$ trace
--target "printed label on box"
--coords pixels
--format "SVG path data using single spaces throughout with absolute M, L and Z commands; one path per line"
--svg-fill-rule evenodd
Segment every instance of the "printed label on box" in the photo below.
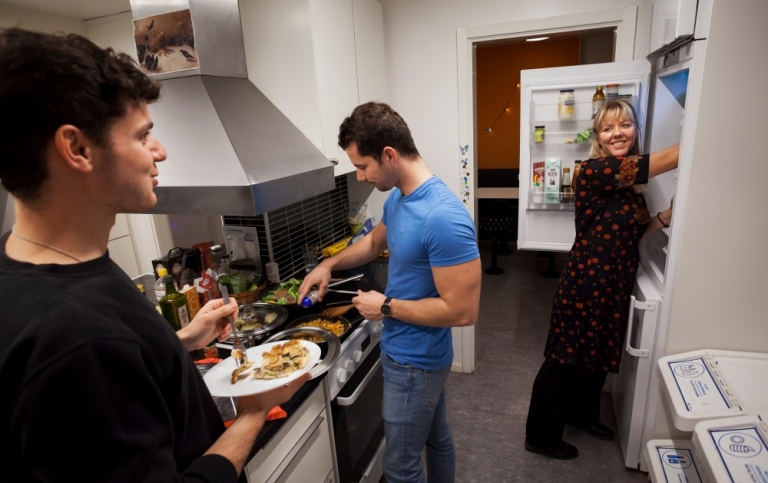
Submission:
M 701 409 L 713 410 L 720 409 L 729 409 L 731 405 L 721 392 L 703 358 L 693 359 L 668 363 L 682 398 L 689 412 Z

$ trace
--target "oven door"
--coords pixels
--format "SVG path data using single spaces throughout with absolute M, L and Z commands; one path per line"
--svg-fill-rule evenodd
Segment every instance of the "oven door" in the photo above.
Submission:
M 380 475 L 372 475 L 370 469 L 375 460 L 381 457 L 381 448 L 384 438 L 384 425 L 382 417 L 383 375 L 380 363 L 380 348 L 377 344 L 331 403 L 336 451 L 340 483 L 359 483 L 365 481 L 379 481 Z

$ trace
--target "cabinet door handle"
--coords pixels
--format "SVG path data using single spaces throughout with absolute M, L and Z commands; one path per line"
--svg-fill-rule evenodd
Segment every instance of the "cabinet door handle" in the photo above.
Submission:
M 294 461 L 299 453 L 304 447 L 307 442 L 314 434 L 324 419 L 321 413 L 309 426 L 309 427 L 299 439 L 295 445 L 291 449 L 275 470 L 267 481 L 267 483 L 275 483 L 279 481 L 285 481 L 282 479 L 283 474 Z

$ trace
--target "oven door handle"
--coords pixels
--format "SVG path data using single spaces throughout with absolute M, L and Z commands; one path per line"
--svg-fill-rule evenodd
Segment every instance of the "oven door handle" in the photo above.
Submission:
M 381 362 L 379 358 L 374 364 L 371 369 L 355 390 L 351 396 L 343 398 L 339 397 L 335 400 L 339 406 L 349 406 L 355 403 L 365 389 L 368 384 L 376 372 L 380 368 Z

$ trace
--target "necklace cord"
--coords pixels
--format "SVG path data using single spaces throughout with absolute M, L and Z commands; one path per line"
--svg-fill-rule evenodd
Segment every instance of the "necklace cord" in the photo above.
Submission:
M 19 234 L 16 230 L 16 225 L 13 225 L 11 230 L 12 234 L 20 239 L 25 241 L 48 249 L 57 252 L 70 258 L 81 264 L 85 261 L 72 255 L 60 249 L 50 245 L 31 239 L 25 236 Z

